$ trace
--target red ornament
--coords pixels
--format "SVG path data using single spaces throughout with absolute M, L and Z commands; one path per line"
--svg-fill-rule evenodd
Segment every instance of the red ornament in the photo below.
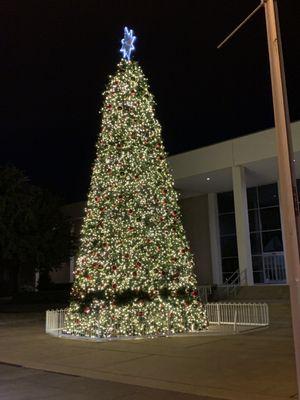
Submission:
M 124 253 L 126 254 L 124 255 L 127 260 L 129 258 L 129 254 L 128 253 Z
M 108 104 L 107 107 L 107 109 L 112 109 L 112 105 L 110 104 Z
M 198 296 L 198 292 L 199 291 L 195 290 L 191 293 L 194 298 Z
M 117 266 L 115 265 L 114 266 L 113 264 L 112 269 L 114 272 L 117 268 Z
M 140 317 L 144 316 L 144 313 L 141 311 L 140 311 L 136 314 Z
M 83 311 L 85 312 L 83 313 L 89 314 L 90 312 L 90 308 L 89 307 L 85 307 Z
M 165 274 L 165 271 L 161 271 L 161 275 L 164 276 L 165 276 L 166 272 Z
M 92 281 L 92 276 L 91 275 L 87 275 L 86 278 L 86 279 L 90 281 L 91 279 Z
M 141 263 L 139 261 L 135 263 L 135 266 L 136 268 L 140 268 L 141 267 Z
M 129 232 L 130 230 L 130 232 L 134 230 L 134 227 L 130 226 L 128 229 Z
M 112 288 L 115 289 L 117 288 L 117 286 L 114 282 L 114 284 L 112 284 Z
M 135 277 L 137 276 L 137 272 L 135 270 L 133 273 L 134 278 Z
M 175 218 L 177 216 L 177 212 L 176 211 L 172 211 L 172 214 Z
M 133 212 L 132 208 L 131 210 L 130 208 L 128 211 L 128 214 L 132 214 Z
M 96 202 L 99 202 L 100 200 L 100 196 L 96 196 L 95 199 Z

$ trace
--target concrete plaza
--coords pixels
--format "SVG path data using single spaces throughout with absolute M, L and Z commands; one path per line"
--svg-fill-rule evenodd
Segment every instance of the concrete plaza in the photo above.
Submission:
M 180 337 L 103 342 L 96 342 L 55 338 L 45 335 L 43 315 L 38 313 L 16 314 L 0 314 L 0 398 L 13 400 L 36 399 L 102 399 L 143 399 L 204 400 L 215 399 L 250 400 L 291 399 L 296 398 L 295 370 L 289 308 L 289 304 L 275 303 L 270 306 L 272 324 L 269 329 L 256 330 L 238 335 L 227 335 Z

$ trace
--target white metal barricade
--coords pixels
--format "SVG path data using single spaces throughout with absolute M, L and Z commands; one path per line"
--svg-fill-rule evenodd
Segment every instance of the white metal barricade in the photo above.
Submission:
M 64 327 L 65 317 L 66 311 L 65 309 L 62 309 L 58 310 L 47 310 L 46 313 L 46 325 L 45 332 L 49 334 L 55 336 L 59 336 Z
M 269 325 L 269 316 L 268 305 L 265 303 L 207 303 L 205 306 L 208 320 L 210 325 L 232 325 L 235 333 L 239 327 L 243 326 L 248 327 L 261 327 Z M 46 333 L 55 336 L 60 336 L 60 335 L 64 329 L 66 310 L 62 309 L 60 310 L 48 310 L 46 313 Z
M 210 324 L 223 325 L 231 325 L 238 326 L 236 325 L 251 326 L 265 326 L 269 325 L 269 316 L 268 305 L 265 303 L 207 303 L 206 306 L 207 316 Z

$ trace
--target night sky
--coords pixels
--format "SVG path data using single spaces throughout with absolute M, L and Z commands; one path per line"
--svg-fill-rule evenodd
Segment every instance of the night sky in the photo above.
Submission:
M 83 200 L 86 196 L 100 122 L 99 110 L 102 102 L 102 96 L 109 74 L 113 74 L 120 57 L 120 43 L 125 25 L 133 29 L 137 37 L 134 59 L 138 60 L 149 80 L 151 90 L 157 102 L 157 115 L 162 126 L 163 137 L 168 154 L 174 154 L 246 134 L 273 126 L 273 117 L 264 15 L 263 9 L 221 50 L 215 49 L 218 43 L 259 4 L 259 0 L 220 0 L 212 1 L 190 0 L 183 1 L 145 0 L 42 0 L 2 0 L 0 22 L 0 91 L 1 119 L 0 165 L 11 163 L 24 171 L 34 184 L 47 188 L 63 196 L 66 202 Z M 291 120 L 300 119 L 300 0 L 280 0 L 279 7 Z

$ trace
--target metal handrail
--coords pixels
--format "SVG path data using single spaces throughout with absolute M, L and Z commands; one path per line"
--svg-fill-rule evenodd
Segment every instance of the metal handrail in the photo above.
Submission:
M 204 303 L 207 303 L 208 301 L 209 296 L 212 294 L 212 285 L 200 285 L 197 287 L 199 295 L 199 299 Z
M 241 281 L 247 282 L 247 277 L 246 270 L 243 270 L 241 273 L 239 269 L 238 269 L 235 271 L 225 280 L 224 285 L 226 288 L 227 296 L 229 296 L 231 294 L 235 296 L 236 296 L 238 290 L 240 286 Z

